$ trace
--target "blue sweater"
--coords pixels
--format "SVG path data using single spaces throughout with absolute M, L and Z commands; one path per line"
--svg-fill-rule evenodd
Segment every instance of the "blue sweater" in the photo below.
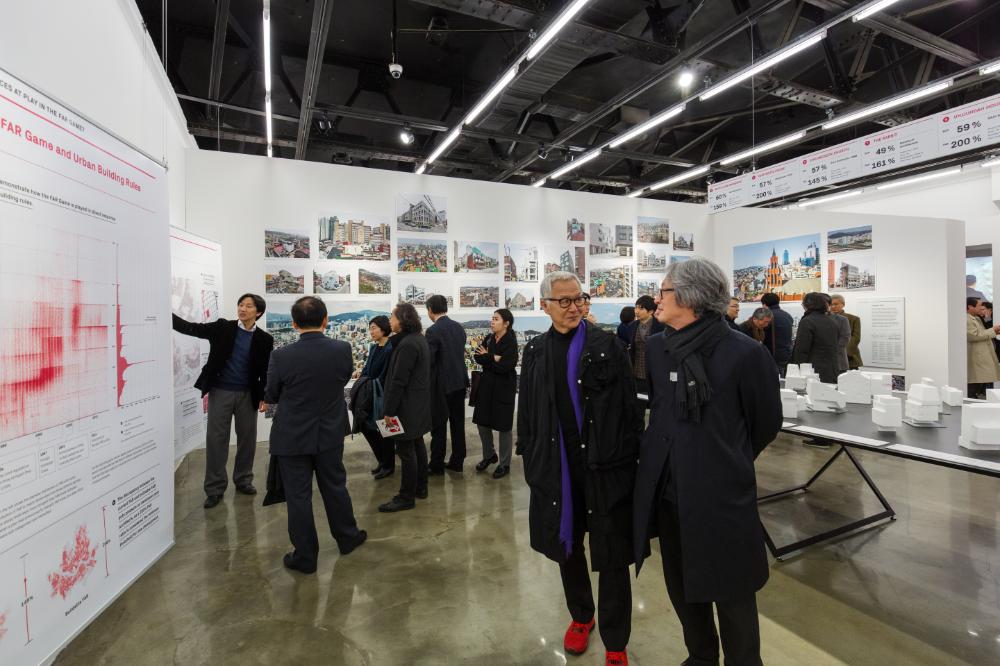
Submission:
M 253 333 L 238 326 L 233 349 L 231 354 L 213 386 L 226 390 L 235 391 L 249 390 L 249 368 L 250 350 Z

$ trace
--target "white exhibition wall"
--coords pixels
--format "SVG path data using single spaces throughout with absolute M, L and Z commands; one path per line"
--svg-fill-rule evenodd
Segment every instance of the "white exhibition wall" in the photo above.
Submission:
M 851 312 L 858 310 L 858 300 L 879 297 L 902 297 L 906 299 L 905 368 L 891 371 L 905 376 L 908 385 L 926 377 L 964 389 L 966 377 L 964 298 L 964 225 L 958 220 L 849 213 L 828 213 L 807 209 L 738 209 L 714 216 L 715 258 L 728 273 L 733 271 L 733 247 L 764 241 L 808 234 L 820 234 L 824 291 L 836 291 L 845 295 L 846 311 Z M 831 290 L 827 288 L 827 260 L 841 255 L 826 255 L 826 232 L 868 225 L 872 226 L 872 249 L 866 253 L 874 257 L 876 278 L 874 291 Z
M 194 139 L 188 134 L 186 120 L 133 0 L 113 0 L 97 4 L 75 0 L 32 0 L 4 3 L 0 32 L 0 67 L 78 111 L 155 159 L 167 163 L 170 221 L 173 226 L 184 228 L 184 168 L 187 151 L 196 147 Z

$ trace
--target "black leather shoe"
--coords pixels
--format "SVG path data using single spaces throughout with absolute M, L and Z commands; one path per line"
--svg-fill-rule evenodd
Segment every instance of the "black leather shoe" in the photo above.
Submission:
M 492 475 L 493 479 L 500 479 L 506 476 L 509 472 L 509 466 L 498 466 L 494 471 Z
M 381 465 L 379 465 L 369 471 L 373 475 L 374 475 L 378 473 L 383 469 Z
M 313 574 L 316 570 L 316 565 L 308 566 L 295 557 L 294 552 L 284 554 L 283 563 L 286 568 L 298 571 L 305 574 Z
M 487 470 L 489 466 L 498 462 L 498 457 L 495 453 L 488 459 L 484 459 L 475 466 L 476 472 L 483 472 Z
M 236 491 L 242 494 L 252 496 L 257 494 L 257 490 L 252 483 L 248 483 L 240 486 L 237 486 Z
M 415 505 L 415 502 L 411 500 L 406 500 L 398 495 L 390 501 L 379 506 L 378 509 L 381 512 L 388 513 L 414 509 Z
M 375 473 L 373 477 L 376 481 L 393 475 L 394 471 L 393 469 L 386 469 L 382 468 L 376 473 Z
M 209 495 L 205 500 L 203 506 L 206 509 L 212 508 L 219 504 L 224 496 L 220 495 Z
M 426 487 L 419 489 L 415 492 L 415 497 L 419 499 L 427 499 L 428 495 L 428 489 Z
M 463 473 L 463 464 L 449 463 L 444 466 L 446 470 L 459 473 Z
M 427 471 L 427 476 L 444 476 L 444 467 L 439 468 L 435 467 L 429 467 Z
M 364 530 L 359 530 L 358 535 L 353 540 L 348 543 L 343 545 L 339 545 L 339 548 L 341 555 L 347 555 L 363 544 L 367 538 L 367 532 Z

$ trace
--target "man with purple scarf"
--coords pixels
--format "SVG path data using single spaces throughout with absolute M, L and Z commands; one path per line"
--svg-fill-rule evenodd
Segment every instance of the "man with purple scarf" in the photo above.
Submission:
M 600 634 L 606 649 L 606 665 L 628 665 L 626 650 L 631 628 L 631 596 L 629 566 L 634 560 L 631 514 L 638 442 L 644 424 L 627 352 L 616 335 L 584 321 L 584 310 L 590 299 L 573 272 L 552 272 L 541 283 L 541 306 L 553 321 L 550 330 L 526 344 L 521 366 L 516 452 L 523 457 L 525 477 L 530 489 L 529 528 L 532 548 L 559 563 L 566 600 L 572 619 L 563 641 L 566 653 L 583 654 L 595 623 L 595 607 L 583 537 L 589 532 L 591 568 L 599 573 L 598 613 Z

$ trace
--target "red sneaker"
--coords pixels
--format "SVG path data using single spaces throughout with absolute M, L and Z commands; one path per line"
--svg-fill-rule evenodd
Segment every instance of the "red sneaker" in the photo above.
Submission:
M 606 651 L 606 666 L 628 666 L 628 659 L 626 651 L 616 652 Z
M 564 637 L 564 648 L 566 652 L 575 655 L 580 655 L 584 653 L 588 647 L 590 634 L 595 625 L 594 619 L 585 624 L 573 621 L 569 626 Z

